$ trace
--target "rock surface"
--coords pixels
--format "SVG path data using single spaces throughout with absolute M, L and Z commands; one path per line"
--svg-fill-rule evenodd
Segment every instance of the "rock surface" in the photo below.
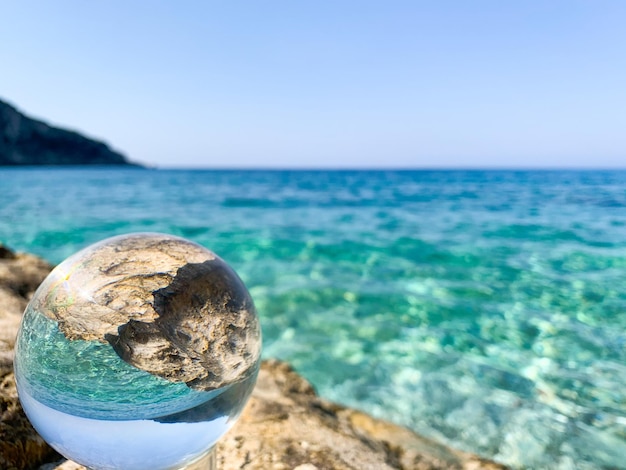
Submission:
M 108 341 L 119 356 L 134 367 L 174 382 L 185 382 L 190 387 L 201 390 L 212 390 L 243 380 L 256 372 L 261 350 L 260 326 L 253 302 L 244 284 L 226 263 L 206 248 L 184 239 L 164 234 L 133 234 L 108 239 L 91 246 L 62 262 L 44 282 L 33 300 L 35 310 L 58 322 L 59 329 L 68 340 Z
M 250 470 L 287 469 L 309 470 L 340 469 L 416 469 L 504 469 L 505 467 L 470 454 L 458 451 L 419 436 L 405 428 L 371 417 L 364 413 L 334 404 L 317 397 L 312 386 L 285 363 L 271 360 L 263 363 L 256 388 L 239 421 L 218 446 L 218 468 L 225 470 L 243 469 Z M 0 245 L 0 469 L 84 470 L 84 467 L 63 459 L 45 444 L 29 424 L 19 405 L 12 372 L 12 348 L 22 312 L 29 298 L 51 269 L 47 263 L 31 255 L 13 253 Z
M 123 155 L 109 148 L 105 143 L 85 137 L 75 132 L 50 126 L 43 122 L 26 116 L 19 112 L 16 108 L 5 102 L 0 100 L 0 166 L 5 165 L 127 165 L 131 164 Z
M 22 313 L 33 293 L 50 271 L 51 266 L 35 256 L 24 254 L 15 254 L 0 244 L 0 469 L 23 469 L 36 468 L 37 464 L 58 458 L 58 454 L 50 448 L 34 430 L 25 416 L 18 401 L 12 369 L 14 344 Z

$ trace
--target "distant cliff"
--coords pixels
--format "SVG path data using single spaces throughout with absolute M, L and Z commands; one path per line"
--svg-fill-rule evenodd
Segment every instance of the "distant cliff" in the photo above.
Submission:
M 123 155 L 110 149 L 105 143 L 87 138 L 75 132 L 53 127 L 43 122 L 23 115 L 15 108 L 7 103 L 0 100 L 0 166 L 33 165 L 133 165 Z

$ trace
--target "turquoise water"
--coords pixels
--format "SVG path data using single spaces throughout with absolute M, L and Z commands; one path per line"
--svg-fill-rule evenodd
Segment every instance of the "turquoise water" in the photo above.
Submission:
M 215 251 L 236 269 L 251 291 L 263 323 L 265 356 L 288 360 L 315 385 L 321 395 L 393 421 L 440 440 L 520 468 L 625 468 L 626 436 L 626 172 L 439 171 L 395 172 L 181 171 L 125 169 L 0 169 L 0 240 L 15 249 L 34 252 L 55 263 L 97 240 L 132 231 L 161 231 L 189 238 Z

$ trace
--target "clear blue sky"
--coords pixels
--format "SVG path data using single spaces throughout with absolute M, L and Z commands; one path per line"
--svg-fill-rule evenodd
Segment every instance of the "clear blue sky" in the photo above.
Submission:
M 587 0 L 399 1 L 279 1 L 39 0 L 0 1 L 0 96 L 30 115 L 100 138 L 138 162 L 169 167 L 626 167 L 626 1 Z

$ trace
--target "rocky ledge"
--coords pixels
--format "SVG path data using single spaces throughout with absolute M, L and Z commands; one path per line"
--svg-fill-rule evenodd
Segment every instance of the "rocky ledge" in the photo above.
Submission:
M 122 154 L 112 150 L 106 143 L 88 138 L 76 132 L 51 126 L 41 121 L 25 116 L 14 107 L 0 99 L 0 166 L 35 165 L 132 165 Z
M 405 428 L 374 418 L 362 412 L 331 403 L 317 396 L 312 386 L 285 363 L 271 360 L 263 363 L 256 388 L 240 419 L 235 426 L 222 440 L 218 449 L 218 468 L 225 470 L 244 469 L 295 469 L 299 470 L 332 469 L 505 469 L 502 465 L 450 448 L 418 435 Z M 0 245 L 0 468 L 11 470 L 33 469 L 48 470 L 76 470 L 85 468 L 70 461 L 66 461 L 46 444 L 31 427 L 19 404 L 12 369 L 14 341 L 22 313 L 30 297 L 52 267 L 34 255 L 16 254 Z

